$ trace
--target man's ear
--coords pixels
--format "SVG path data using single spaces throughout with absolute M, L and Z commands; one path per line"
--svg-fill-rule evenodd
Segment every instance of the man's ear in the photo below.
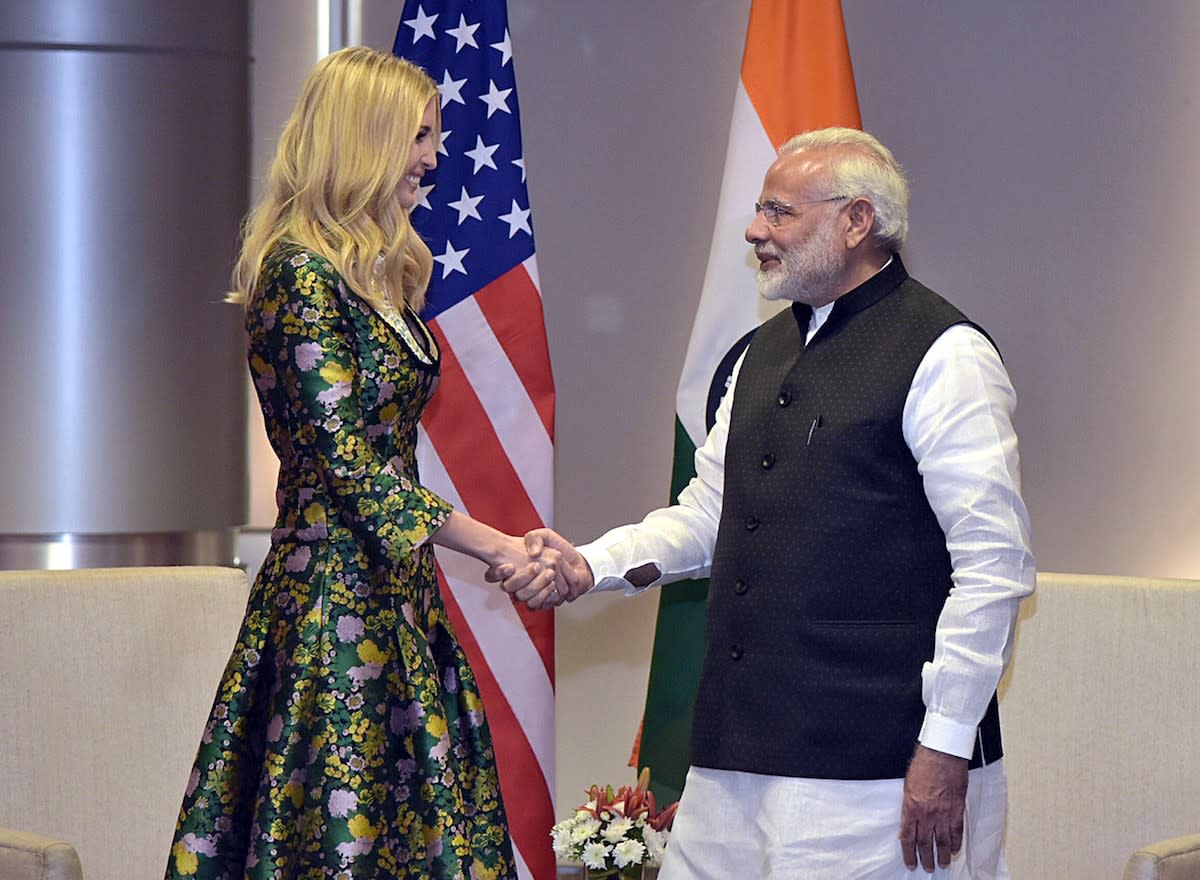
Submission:
M 850 220 L 850 225 L 846 235 L 846 245 L 848 249 L 853 249 L 869 238 L 873 228 L 875 215 L 873 205 L 869 200 L 860 197 L 853 200 L 848 207 L 847 214 Z

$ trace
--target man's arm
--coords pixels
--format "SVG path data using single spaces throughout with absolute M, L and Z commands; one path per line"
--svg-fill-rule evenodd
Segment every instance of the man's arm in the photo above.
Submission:
M 639 523 L 619 527 L 578 548 L 585 561 L 587 574 L 581 577 L 576 566 L 568 565 L 567 590 L 558 589 L 562 599 L 569 601 L 590 590 L 604 591 L 622 589 L 630 596 L 656 584 L 688 578 L 707 576 L 712 560 L 722 503 L 725 449 L 735 387 L 741 364 L 740 359 L 731 374 L 730 387 L 718 408 L 713 427 L 695 456 L 696 475 L 680 494 L 677 504 L 651 512 Z M 532 531 L 527 535 L 564 554 L 575 549 L 557 533 L 546 529 Z M 488 580 L 499 581 L 507 592 L 514 594 L 528 584 L 523 576 L 506 577 L 494 570 L 488 573 Z
M 906 865 L 933 870 L 933 846 L 937 844 L 937 861 L 944 866 L 961 844 L 967 763 L 974 749 L 977 729 L 1010 656 L 1019 602 L 1034 589 L 1036 572 L 1030 547 L 1028 514 L 1020 494 L 1019 458 L 1012 416 L 1016 396 L 996 349 L 980 332 L 966 324 L 950 328 L 931 346 L 914 379 L 904 411 L 904 435 L 922 474 L 927 498 L 945 534 L 953 570 L 953 584 L 938 622 L 932 662 L 926 663 L 922 674 L 926 716 L 905 785 L 901 838 Z

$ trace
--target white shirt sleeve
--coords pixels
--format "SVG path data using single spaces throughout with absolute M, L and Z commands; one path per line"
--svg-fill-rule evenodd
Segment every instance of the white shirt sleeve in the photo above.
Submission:
M 926 716 L 918 741 L 928 747 L 969 759 L 974 748 L 976 730 L 1010 657 L 1019 603 L 1035 589 L 1036 569 L 1030 545 L 1028 512 L 1021 497 L 1017 440 L 1011 420 L 1017 397 L 995 347 L 971 325 L 957 325 L 947 330 L 930 348 L 916 372 L 903 412 L 903 433 L 922 475 L 927 498 L 945 535 L 953 569 L 953 585 L 937 624 L 933 660 L 924 665 L 922 676 Z
M 729 388 L 717 410 L 714 425 L 695 457 L 696 475 L 681 492 L 677 504 L 653 511 L 640 523 L 614 528 L 594 541 L 578 548 L 590 565 L 599 591 L 624 589 L 629 596 L 652 586 L 682 579 L 707 577 L 711 566 L 722 505 L 725 451 L 734 391 L 744 356 L 744 352 L 731 373 Z M 660 578 L 642 588 L 635 587 L 624 578 L 624 574 L 647 563 L 654 563 L 661 573 Z

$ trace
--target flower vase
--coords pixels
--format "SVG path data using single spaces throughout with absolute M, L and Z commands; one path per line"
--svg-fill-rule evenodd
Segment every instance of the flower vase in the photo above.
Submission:
M 584 867 L 584 880 L 656 880 L 660 868 L 656 865 L 638 865 L 630 865 L 624 868 L 592 869 Z

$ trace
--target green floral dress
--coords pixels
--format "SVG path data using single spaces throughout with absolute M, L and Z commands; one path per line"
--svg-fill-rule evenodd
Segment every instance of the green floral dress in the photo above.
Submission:
M 437 380 L 437 343 L 415 315 L 390 323 L 347 289 L 327 260 L 294 246 L 280 248 L 267 260 L 247 320 L 250 366 L 272 445 L 281 460 L 277 497 L 279 512 L 270 551 L 254 585 L 240 634 L 219 688 L 187 786 L 166 877 L 280 880 L 418 878 L 505 880 L 516 876 L 492 748 L 477 684 L 446 617 L 428 538 L 451 513 L 448 504 L 416 482 L 415 441 L 418 420 Z

